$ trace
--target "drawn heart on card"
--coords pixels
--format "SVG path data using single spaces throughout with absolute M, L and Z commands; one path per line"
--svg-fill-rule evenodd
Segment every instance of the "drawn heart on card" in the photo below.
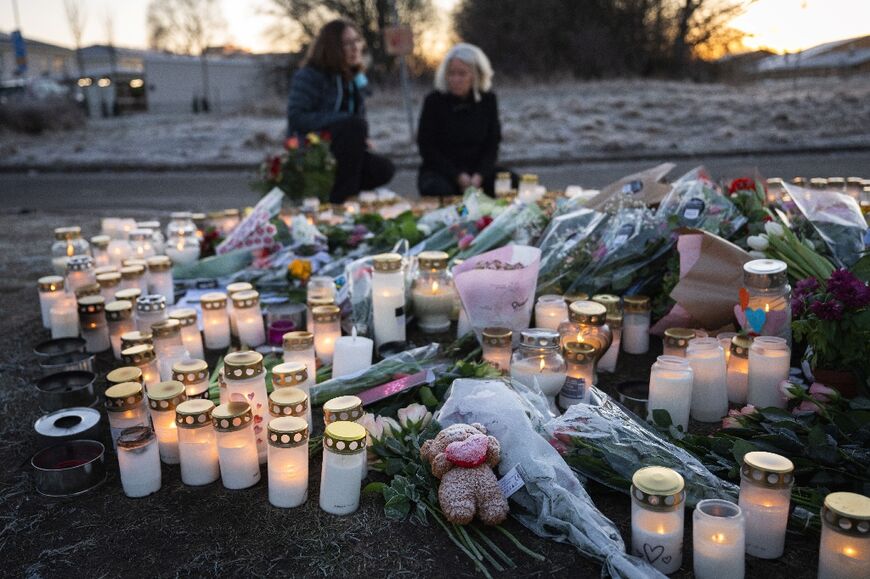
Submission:
M 755 332 L 760 334 L 762 331 L 767 318 L 766 312 L 760 308 L 755 309 L 751 308 L 746 308 L 745 313 L 747 321 L 750 326 Z
M 662 555 L 664 551 L 664 546 L 660 545 L 652 548 L 649 544 L 644 544 L 643 547 L 645 556 L 650 563 L 653 563 L 659 559 Z
M 673 557 L 669 555 L 667 556 L 662 557 L 662 560 L 664 564 L 668 564 L 671 562 L 672 558 Z
M 746 288 L 740 288 L 739 292 L 739 296 L 740 304 L 741 308 L 745 310 L 748 306 L 749 300 L 749 294 Z

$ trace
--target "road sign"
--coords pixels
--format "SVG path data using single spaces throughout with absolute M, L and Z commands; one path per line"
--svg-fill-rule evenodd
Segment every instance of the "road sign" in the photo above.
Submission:
M 394 56 L 403 56 L 410 55 L 413 51 L 414 44 L 413 39 L 413 33 L 411 27 L 406 25 L 385 27 L 384 34 L 386 54 Z
M 10 34 L 16 61 L 16 74 L 21 75 L 25 74 L 27 70 L 27 62 L 26 45 L 20 30 L 15 30 Z

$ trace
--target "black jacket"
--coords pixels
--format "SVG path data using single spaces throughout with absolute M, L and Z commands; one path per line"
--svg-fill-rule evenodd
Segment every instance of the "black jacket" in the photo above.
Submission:
M 355 106 L 353 112 L 342 111 L 342 102 L 345 91 L 345 84 L 340 75 L 331 75 L 310 66 L 305 66 L 297 71 L 293 77 L 288 99 L 287 115 L 288 123 L 287 136 L 322 130 L 337 122 L 350 118 L 354 115 L 365 118 L 365 100 L 362 91 L 356 90 L 354 97 Z
M 475 102 L 471 96 L 463 100 L 451 94 L 433 91 L 425 99 L 420 119 L 417 139 L 419 151 L 423 161 L 421 171 L 434 170 L 454 182 L 461 172 L 471 174 L 478 173 L 485 177 L 494 171 L 501 139 L 501 130 L 495 93 L 482 93 L 480 102 Z

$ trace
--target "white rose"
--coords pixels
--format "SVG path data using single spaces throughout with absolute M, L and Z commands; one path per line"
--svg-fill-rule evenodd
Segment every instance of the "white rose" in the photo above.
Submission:
M 365 413 L 357 422 L 365 428 L 372 439 L 379 440 L 383 437 L 383 433 L 384 429 L 382 421 L 377 417 L 370 413 Z
M 432 420 L 432 415 L 425 406 L 418 403 L 413 403 L 408 406 L 398 410 L 398 414 L 399 422 L 403 428 L 420 429 L 424 428 Z
M 400 434 L 402 429 L 398 422 L 394 419 L 389 417 L 380 417 L 381 423 L 382 423 L 384 436 L 395 437 Z

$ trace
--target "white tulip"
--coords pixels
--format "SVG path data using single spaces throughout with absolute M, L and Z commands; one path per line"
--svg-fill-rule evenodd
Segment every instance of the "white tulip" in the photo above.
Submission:
M 747 239 L 747 245 L 754 250 L 760 251 L 764 251 L 768 249 L 769 245 L 767 238 L 759 235 L 750 235 Z
M 749 251 L 749 255 L 755 259 L 766 259 L 767 255 L 763 252 L 754 250 L 750 250 L 752 251 Z
M 784 228 L 778 223 L 771 221 L 770 222 L 766 222 L 764 226 L 766 233 L 770 236 L 782 237 L 784 234 Z

